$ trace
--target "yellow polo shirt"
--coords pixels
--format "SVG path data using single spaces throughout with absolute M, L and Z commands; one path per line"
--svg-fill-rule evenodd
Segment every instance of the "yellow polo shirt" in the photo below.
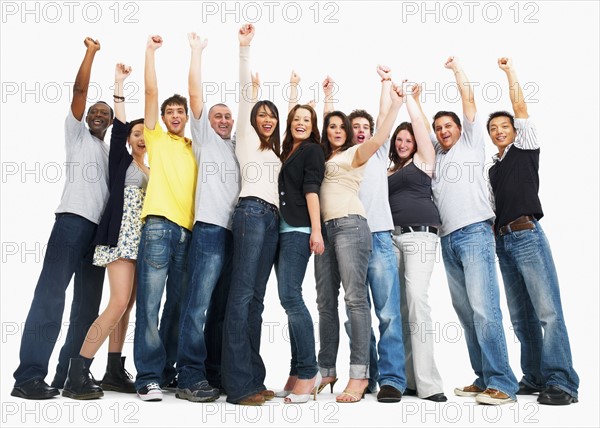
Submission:
M 191 231 L 193 227 L 194 217 L 194 200 L 197 171 L 197 166 L 190 139 L 165 132 L 157 121 L 154 131 L 144 127 L 144 137 L 151 172 L 142 213 L 142 221 L 149 215 L 163 216 L 175 223 Z

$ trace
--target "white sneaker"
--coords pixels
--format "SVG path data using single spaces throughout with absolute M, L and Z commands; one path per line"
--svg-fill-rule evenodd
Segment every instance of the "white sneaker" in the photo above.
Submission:
M 158 383 L 152 382 L 144 386 L 144 387 L 137 391 L 138 397 L 143 401 L 161 401 L 163 397 L 163 393 Z

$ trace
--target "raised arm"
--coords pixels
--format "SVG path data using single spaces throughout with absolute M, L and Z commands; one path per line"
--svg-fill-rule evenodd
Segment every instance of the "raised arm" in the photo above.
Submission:
M 529 117 L 521 86 L 519 82 L 511 59 L 506 57 L 498 58 L 498 66 L 506 73 L 508 80 L 510 97 L 515 117 L 526 119 Z
M 288 105 L 288 112 L 292 110 L 299 102 L 298 91 L 298 85 L 301 79 L 299 75 L 293 70 L 292 70 L 290 78 L 290 95 Z
M 86 101 L 91 74 L 92 65 L 95 55 L 100 49 L 100 44 L 98 40 L 94 40 L 90 37 L 85 37 L 84 44 L 86 47 L 86 52 L 76 76 L 73 88 L 73 98 L 71 104 L 71 110 L 74 117 L 79 121 L 81 121 L 85 112 Z
M 369 159 L 385 142 L 389 138 L 392 127 L 397 117 L 400 108 L 403 102 L 404 94 L 401 87 L 392 84 L 390 90 L 391 105 L 388 113 L 380 126 L 369 140 L 361 144 L 357 150 L 352 163 L 352 167 L 359 167 L 366 163 Z
M 124 104 L 125 99 L 123 95 L 124 91 L 124 80 L 130 75 L 132 71 L 131 67 L 121 63 L 118 63 L 115 68 L 115 76 L 114 93 L 113 97 L 115 117 L 117 119 L 124 124 L 126 123 L 126 113 L 125 109 Z
M 470 121 L 473 122 L 476 114 L 476 107 L 474 99 L 474 93 L 473 88 L 459 62 L 457 58 L 450 56 L 445 64 L 445 67 L 453 71 L 454 75 L 461 97 L 464 116 Z
M 430 175 L 433 173 L 433 168 L 435 161 L 435 151 L 433 146 L 430 141 L 428 126 L 429 125 L 427 120 L 423 115 L 413 96 L 406 96 L 406 105 L 410 118 L 417 146 L 417 151 L 414 157 L 415 165 L 416 165 L 425 172 Z
M 411 95 L 417 106 L 424 122 L 428 133 L 432 133 L 432 129 L 428 119 L 422 107 L 420 98 L 421 92 L 421 86 L 416 82 L 411 89 Z
M 155 35 L 148 38 L 145 56 L 144 83 L 145 85 L 145 101 L 144 124 L 146 128 L 153 130 L 155 127 L 158 120 L 159 109 L 158 104 L 158 90 L 155 66 L 155 51 L 162 46 L 163 41 L 161 37 L 157 35 Z
M 247 131 L 246 126 L 250 126 L 250 116 L 252 107 L 254 103 L 252 96 L 252 91 L 248 91 L 252 85 L 252 78 L 250 68 L 250 44 L 255 34 L 255 27 L 251 24 L 244 24 L 238 32 L 239 47 L 240 51 L 239 58 L 239 76 L 240 96 L 237 133 L 239 138 L 241 134 Z
M 327 75 L 322 84 L 324 95 L 324 108 L 323 112 L 324 116 L 333 111 L 334 111 L 333 91 L 335 83 L 334 79 L 328 75 Z
M 194 118 L 198 119 L 201 117 L 204 105 L 202 85 L 201 70 L 202 53 L 208 42 L 207 39 L 203 39 L 195 33 L 193 32 L 187 34 L 191 50 L 191 57 L 188 81 L 188 87 L 190 102 L 190 107 Z
M 376 121 L 376 129 L 380 126 L 388 112 L 391 104 L 390 94 L 390 90 L 392 83 L 391 69 L 384 65 L 377 65 L 377 72 L 381 80 L 381 90 L 379 108 L 379 112 Z
M 260 79 L 259 74 L 260 73 L 256 72 L 255 73 L 251 73 L 252 89 L 252 102 L 255 103 L 258 101 L 259 96 L 260 84 Z

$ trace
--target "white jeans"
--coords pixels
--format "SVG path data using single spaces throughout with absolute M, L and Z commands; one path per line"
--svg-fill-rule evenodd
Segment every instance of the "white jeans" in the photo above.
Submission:
M 435 338 L 431 315 L 431 309 L 428 303 L 428 291 L 432 274 L 436 259 L 437 248 L 439 241 L 437 236 L 428 232 L 411 232 L 393 236 L 393 240 L 398 263 L 401 294 L 401 311 L 403 323 L 405 358 L 405 368 L 408 388 L 416 389 L 420 398 L 425 398 L 435 394 L 443 392 L 443 384 L 434 359 L 434 342 Z

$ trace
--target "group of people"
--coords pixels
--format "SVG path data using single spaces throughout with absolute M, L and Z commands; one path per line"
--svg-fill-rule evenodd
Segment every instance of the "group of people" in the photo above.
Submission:
M 389 67 L 378 66 L 381 88 L 378 119 L 361 109 L 348 115 L 333 108 L 331 77 L 324 80 L 325 108 L 321 134 L 313 104 L 298 104 L 297 90 L 300 77 L 294 72 L 289 82 L 292 92 L 283 134 L 277 105 L 267 100 L 257 101 L 259 77 L 250 73 L 250 45 L 256 32 L 250 23 L 238 30 L 240 95 L 236 133 L 230 108 L 224 103 L 205 108 L 202 81 L 202 55 L 208 41 L 191 32 L 188 36 L 191 53 L 188 84 L 189 100 L 175 93 L 160 105 L 154 55 L 164 42 L 160 36 L 150 36 L 145 49 L 145 118 L 126 122 L 122 82 L 131 74 L 130 66 L 116 64 L 113 108 L 98 101 L 83 116 L 93 60 L 100 49 L 99 41 L 85 38 L 86 52 L 75 81 L 72 104 L 64 126 L 68 160 L 96 164 L 105 174 L 94 183 L 78 175 L 68 176 L 22 339 L 12 396 L 42 400 L 60 394 L 75 399 L 100 398 L 105 390 L 138 394 L 143 401 L 162 401 L 164 388 L 175 388 L 177 398 L 198 402 L 214 401 L 223 393 L 230 404 L 259 405 L 278 396 L 288 403 L 304 403 L 338 380 L 336 365 L 340 326 L 337 301 L 342 284 L 348 321 L 344 324 L 350 340 L 349 380 L 336 402 L 357 403 L 368 393 L 376 393 L 379 402 L 399 402 L 404 394 L 440 403 L 447 400 L 435 361 L 433 339 L 412 334 L 411 325 L 432 328 L 428 291 L 439 240 L 453 305 L 464 330 L 475 381 L 453 392 L 487 404 L 514 403 L 517 394 L 538 394 L 540 404 L 563 405 L 577 402 L 579 378 L 575 372 L 561 306 L 558 281 L 549 246 L 539 222 L 543 215 L 538 195 L 539 144 L 511 59 L 499 58 L 498 65 L 507 75 L 514 115 L 504 111 L 491 113 L 485 127 L 498 151 L 487 180 L 484 174 L 486 137 L 469 82 L 457 59 L 451 56 L 444 66 L 452 71 L 461 94 L 463 119 L 448 110 L 436 113 L 431 126 L 420 103 L 420 86 L 394 85 Z M 266 286 L 274 266 L 280 301 L 287 315 L 291 350 L 290 372 L 281 392 L 265 388 L 266 369 L 259 351 Z M 521 344 L 522 380 L 518 383 L 509 365 L 495 266 L 498 255 L 512 323 Z M 67 288 L 74 275 L 74 291 L 69 328 L 51 386 L 45 383 L 50 357 L 59 333 Z M 313 253 L 319 324 L 319 352 L 315 350 L 314 324 L 301 291 L 311 254 Z M 121 355 L 130 312 L 136 302 L 134 347 L 135 381 L 125 368 L 125 357 Z M 100 383 L 89 372 L 94 357 L 107 338 L 109 343 L 106 373 Z M 98 316 L 106 266 L 111 297 L 105 310 Z M 391 132 L 403 104 L 411 118 Z M 371 304 L 379 321 L 379 341 L 372 330 Z M 457 176 L 445 177 L 448 165 L 461 168 Z M 104 141 L 106 130 L 112 125 L 110 148 Z M 188 120 L 193 138 L 184 137 Z

